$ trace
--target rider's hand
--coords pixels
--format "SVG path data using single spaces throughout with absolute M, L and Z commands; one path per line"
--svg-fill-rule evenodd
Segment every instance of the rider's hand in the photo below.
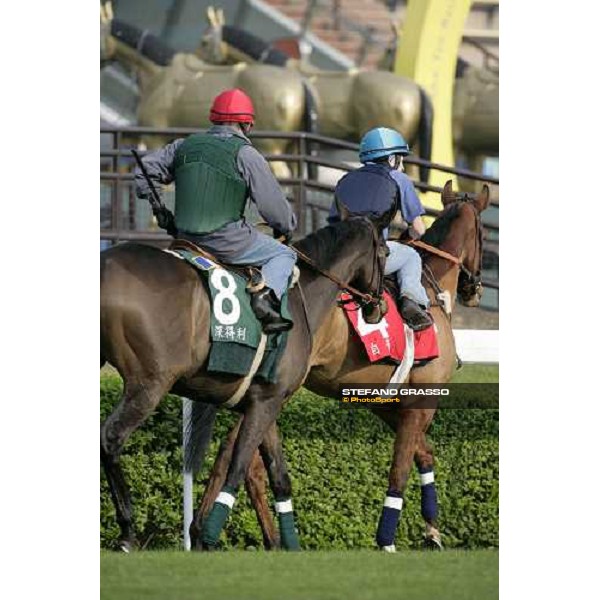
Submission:
M 154 213 L 159 227 L 166 230 L 169 235 L 175 236 L 177 233 L 177 229 L 175 225 L 174 216 L 169 209 L 164 207 L 157 209 Z
M 283 233 L 275 229 L 273 231 L 273 237 L 276 239 L 283 238 L 282 243 L 289 245 L 291 242 L 293 237 L 293 233 L 291 232 Z

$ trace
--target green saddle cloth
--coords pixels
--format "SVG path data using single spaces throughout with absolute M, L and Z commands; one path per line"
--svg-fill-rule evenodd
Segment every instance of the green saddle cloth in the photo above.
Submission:
M 246 280 L 241 276 L 224 268 L 203 256 L 197 255 L 190 251 L 178 249 L 173 250 L 199 271 L 208 283 L 211 297 L 211 316 L 210 329 L 211 347 L 209 355 L 208 371 L 226 373 L 243 376 L 248 374 L 260 343 L 262 328 L 251 307 L 249 294 L 246 290 Z M 264 355 L 256 375 L 270 383 L 274 382 L 279 361 L 285 350 L 289 332 L 269 334 Z M 282 298 L 282 315 L 291 321 L 288 305 L 288 292 Z

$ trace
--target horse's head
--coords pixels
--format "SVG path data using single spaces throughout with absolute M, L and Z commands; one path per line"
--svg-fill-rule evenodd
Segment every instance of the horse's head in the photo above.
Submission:
M 488 207 L 490 199 L 489 187 L 485 184 L 480 193 L 474 198 L 467 194 L 453 193 L 452 188 L 452 181 L 447 181 L 441 194 L 444 210 L 440 216 L 448 215 L 452 217 L 452 224 L 447 237 L 447 241 L 451 248 L 451 252 L 461 259 L 457 291 L 458 297 L 462 304 L 469 307 L 475 307 L 479 305 L 483 290 L 481 279 L 484 231 L 480 215 Z
M 335 201 L 338 213 L 341 221 L 353 220 L 364 224 L 365 235 L 370 237 L 371 243 L 369 250 L 361 256 L 360 267 L 357 271 L 353 284 L 361 290 L 365 290 L 374 300 L 370 302 L 363 302 L 363 315 L 366 322 L 371 324 L 378 323 L 388 311 L 387 303 L 383 300 L 385 265 L 389 250 L 382 232 L 390 225 L 396 211 L 396 206 L 392 206 L 387 212 L 378 217 L 374 218 L 352 214 L 339 200 L 336 195 Z
M 228 57 L 228 50 L 227 45 L 223 40 L 223 27 L 225 22 L 223 9 L 215 10 L 214 6 L 209 6 L 206 13 L 209 26 L 204 32 L 202 36 L 198 47 L 196 53 L 201 59 L 211 64 L 226 64 Z

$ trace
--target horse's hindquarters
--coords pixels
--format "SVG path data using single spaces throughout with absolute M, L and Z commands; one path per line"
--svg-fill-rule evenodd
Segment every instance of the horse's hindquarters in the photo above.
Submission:
M 195 363 L 203 364 L 208 352 L 208 326 L 203 326 L 211 318 L 207 294 L 197 275 L 179 259 L 153 247 L 133 244 L 125 244 L 101 253 L 101 353 L 125 378 L 132 377 L 138 380 L 161 374 L 171 378 L 193 368 Z

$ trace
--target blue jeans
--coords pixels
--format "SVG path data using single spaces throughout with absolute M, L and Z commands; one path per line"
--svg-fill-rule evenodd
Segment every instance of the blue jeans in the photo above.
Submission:
M 387 245 L 390 251 L 390 253 L 386 261 L 385 272 L 386 275 L 396 273 L 401 296 L 406 296 L 415 301 L 423 307 L 429 307 L 429 300 L 425 290 L 421 283 L 422 262 L 419 254 L 412 248 L 404 244 L 392 241 L 386 241 Z
M 261 267 L 261 271 L 266 285 L 273 290 L 280 300 L 287 288 L 297 256 L 291 248 L 258 231 L 256 240 L 252 245 L 238 253 L 234 257 L 228 256 L 227 262 L 235 265 L 244 264 Z

